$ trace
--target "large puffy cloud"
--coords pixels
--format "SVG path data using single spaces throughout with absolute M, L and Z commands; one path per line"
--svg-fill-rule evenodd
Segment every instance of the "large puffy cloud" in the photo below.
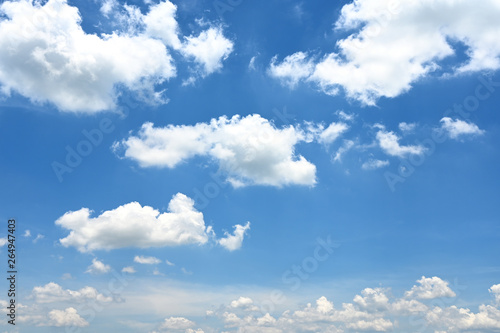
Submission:
M 141 248 L 175 246 L 190 244 L 201 245 L 207 243 L 210 238 L 215 235 L 211 226 L 206 226 L 204 221 L 203 214 L 194 208 L 194 201 L 186 195 L 179 193 L 174 195 L 168 206 L 168 212 L 162 213 L 148 206 L 142 206 L 136 202 L 129 203 L 112 210 L 106 211 L 94 218 L 90 217 L 91 212 L 88 208 L 67 212 L 57 220 L 56 224 L 71 231 L 68 236 L 59 240 L 64 247 L 74 246 L 81 252 L 87 252 L 95 250 L 108 250 L 127 247 L 136 247 Z M 137 257 L 136 262 L 149 262 L 148 258 Z
M 300 80 L 315 82 L 326 94 L 336 94 L 342 86 L 348 97 L 356 99 L 364 104 L 373 105 L 379 97 L 395 97 L 409 90 L 414 82 L 430 74 L 440 68 L 440 61 L 455 54 L 454 44 L 464 44 L 467 48 L 466 52 L 467 60 L 463 63 L 455 63 L 452 74 L 484 70 L 496 70 L 500 68 L 500 45 L 495 41 L 500 33 L 500 21 L 496 19 L 500 14 L 500 7 L 496 0 L 485 0 L 480 3 L 457 0 L 430 0 L 408 1 L 374 0 L 356 0 L 342 8 L 340 16 L 335 25 L 337 30 L 354 31 L 350 36 L 336 42 L 337 52 L 324 55 L 322 59 L 315 59 L 302 52 L 288 56 L 279 64 L 275 57 L 271 62 L 269 74 L 294 87 Z
M 455 297 L 456 295 L 454 291 L 449 287 L 449 283 L 437 277 L 426 278 L 424 275 L 420 280 L 417 281 L 419 285 L 414 285 L 411 290 L 407 291 L 405 295 L 409 298 L 424 299 L 431 299 L 443 297 Z
M 222 62 L 232 52 L 233 43 L 223 36 L 221 28 L 210 27 L 197 37 L 190 37 L 182 44 L 178 36 L 179 30 L 176 18 L 176 6 L 167 0 L 151 6 L 147 14 L 142 14 L 138 8 L 131 6 L 122 7 L 112 1 L 106 2 L 101 9 L 105 16 L 120 10 L 123 14 L 112 16 L 124 27 L 109 34 L 98 35 L 86 33 L 81 26 L 82 18 L 77 8 L 68 4 L 66 0 L 50 0 L 43 4 L 27 0 L 3 2 L 0 9 L 0 37 L 0 91 L 5 95 L 10 95 L 13 90 L 35 102 L 50 102 L 63 111 L 91 113 L 115 108 L 120 87 L 137 92 L 137 96 L 151 103 L 161 103 L 166 101 L 160 92 L 155 92 L 155 87 L 176 75 L 176 68 L 169 49 L 177 50 L 182 56 L 194 58 L 195 62 L 204 66 L 204 76 L 222 68 Z
M 94 300 L 100 302 L 113 302 L 113 297 L 104 295 L 98 292 L 95 288 L 87 286 L 77 290 L 64 289 L 56 283 L 51 282 L 43 286 L 37 286 L 33 288 L 32 295 L 36 302 L 41 303 L 49 303 L 66 301 L 73 302 L 81 302 L 90 300 Z
M 48 317 L 48 321 L 40 324 L 39 326 L 45 326 L 66 327 L 86 327 L 90 325 L 85 319 L 80 316 L 75 308 L 70 307 L 63 310 L 53 310 L 49 312 Z
M 444 117 L 440 120 L 441 124 L 441 129 L 445 131 L 451 139 L 457 139 L 469 135 L 480 135 L 484 134 L 484 130 L 479 129 L 479 127 L 475 124 L 458 119 L 452 119 L 448 117 Z
M 466 308 L 459 308 L 455 305 L 446 308 L 436 307 L 426 315 L 427 321 L 432 325 L 445 329 L 449 332 L 462 332 L 466 331 L 493 332 L 500 330 L 500 309 L 487 305 L 483 305 L 479 306 L 479 312 L 475 313 Z
M 165 127 L 155 127 L 150 123 L 145 123 L 142 127 L 137 136 L 132 136 L 114 145 L 115 151 L 125 149 L 124 156 L 137 161 L 143 167 L 155 166 L 172 168 L 192 157 L 198 155 L 211 157 L 217 161 L 220 167 L 227 175 L 227 179 L 234 187 L 249 185 L 264 185 L 279 186 L 295 184 L 313 186 L 316 182 L 316 167 L 301 155 L 295 156 L 295 145 L 301 142 L 308 142 L 314 140 L 327 144 L 331 143 L 343 132 L 347 129 L 347 125 L 340 123 L 333 123 L 328 126 L 307 124 L 307 129 L 303 130 L 298 126 L 290 126 L 280 129 L 276 128 L 273 123 L 257 114 L 244 117 L 236 115 L 229 119 L 225 117 L 213 119 L 208 123 L 200 123 L 190 126 L 179 126 L 169 125 Z

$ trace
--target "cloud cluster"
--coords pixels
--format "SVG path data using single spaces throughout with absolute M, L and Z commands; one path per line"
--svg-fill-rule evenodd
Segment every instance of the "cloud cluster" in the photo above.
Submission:
M 171 52 L 178 52 L 184 61 L 191 59 L 198 66 L 202 66 L 201 77 L 221 69 L 223 60 L 233 51 L 233 43 L 223 35 L 222 27 L 211 26 L 196 36 L 188 36 L 182 41 L 179 37 L 180 31 L 176 19 L 176 6 L 167 0 L 151 6 L 148 13 L 142 14 L 138 8 L 126 5 L 122 7 L 115 2 L 105 2 L 101 10 L 106 16 L 110 15 L 127 27 L 101 36 L 85 32 L 81 25 L 82 18 L 77 8 L 68 4 L 66 0 L 50 0 L 43 4 L 36 1 L 4 1 L 0 6 L 0 93 L 9 96 L 13 91 L 37 103 L 50 102 L 62 111 L 91 113 L 115 108 L 120 86 L 136 93 L 150 103 L 165 102 L 160 92 L 154 91 L 156 86 L 176 76 L 176 68 Z
M 68 302 L 77 303 L 92 300 L 100 302 L 113 302 L 113 297 L 104 295 L 98 292 L 95 288 L 87 286 L 77 290 L 64 289 L 56 283 L 51 282 L 43 286 L 37 286 L 33 288 L 32 295 L 34 299 L 37 303 L 50 303 L 67 301 Z
M 136 202 L 129 203 L 112 210 L 106 211 L 94 218 L 90 217 L 91 211 L 86 208 L 68 212 L 55 221 L 56 225 L 71 231 L 67 237 L 60 239 L 61 244 L 66 247 L 73 246 L 81 252 L 88 252 L 96 250 L 108 250 L 127 247 L 134 247 L 141 248 L 175 246 L 190 244 L 201 245 L 207 243 L 209 239 L 215 236 L 211 226 L 205 226 L 203 214 L 194 208 L 194 201 L 185 195 L 178 192 L 170 201 L 168 207 L 168 212 L 162 213 L 148 206 L 142 206 Z M 241 247 L 244 233 L 240 233 L 241 227 L 246 231 L 249 227 L 249 223 L 244 227 L 236 225 L 235 235 L 226 237 L 221 245 L 232 251 Z M 87 272 L 94 273 L 103 273 L 109 271 L 110 267 L 95 259 Z M 136 257 L 134 262 L 147 263 L 153 262 L 155 258 Z
M 287 56 L 279 63 L 276 57 L 272 59 L 268 71 L 269 75 L 281 80 L 286 85 L 294 87 L 301 81 L 312 82 L 327 94 L 336 95 L 342 87 L 348 97 L 357 100 L 366 105 L 373 105 L 381 97 L 395 97 L 409 90 L 413 83 L 439 70 L 442 60 L 458 53 L 456 45 L 464 45 L 466 49 L 466 61 L 456 62 L 450 72 L 456 74 L 485 70 L 495 70 L 500 68 L 500 46 L 495 40 L 500 33 L 500 21 L 496 19 L 500 14 L 500 8 L 496 0 L 485 0 L 480 4 L 458 0 L 430 0 L 408 1 L 373 0 L 357 0 L 343 6 L 340 16 L 335 25 L 336 29 L 342 31 L 354 31 L 347 38 L 336 41 L 337 52 L 329 53 L 319 58 L 300 52 Z
M 196 155 L 210 157 L 218 162 L 219 166 L 227 175 L 227 180 L 235 187 L 250 185 L 268 185 L 272 186 L 297 185 L 313 186 L 316 182 L 316 167 L 302 156 L 295 154 L 295 146 L 301 142 L 316 141 L 325 144 L 330 144 L 349 128 L 345 123 L 332 123 L 328 125 L 307 123 L 304 129 L 297 125 L 277 129 L 273 123 L 257 114 L 244 117 L 236 115 L 231 118 L 223 117 L 213 119 L 208 123 L 200 123 L 193 125 L 169 125 L 165 127 L 156 127 L 151 123 L 145 123 L 137 134 L 114 144 L 114 151 L 124 150 L 124 157 L 137 161 L 141 167 L 162 167 L 173 168 Z
M 451 139 L 457 139 L 462 138 L 465 136 L 470 135 L 474 136 L 481 135 L 485 133 L 485 131 L 480 129 L 476 124 L 458 119 L 453 119 L 448 117 L 444 117 L 440 120 L 441 124 L 441 129 L 445 131 Z
M 451 304 L 456 300 L 457 294 L 449 288 L 449 283 L 437 277 L 426 278 L 422 277 L 415 285 L 400 298 L 393 296 L 389 288 L 365 288 L 360 294 L 355 296 L 352 303 L 343 303 L 340 307 L 336 307 L 327 297 L 323 296 L 299 310 L 287 310 L 278 315 L 273 315 L 265 312 L 268 306 L 264 301 L 262 306 L 249 297 L 240 297 L 232 302 L 227 306 L 220 308 L 216 311 L 208 311 L 206 315 L 218 317 L 224 324 L 226 330 L 236 330 L 240 332 L 289 332 L 293 333 L 306 332 L 347 332 L 374 331 L 378 332 L 399 331 L 405 332 L 414 331 L 429 331 L 463 332 L 473 330 L 483 332 L 496 331 L 500 326 L 500 309 L 490 305 L 480 305 L 477 314 L 466 308 L 460 308 Z M 498 286 L 492 286 L 490 291 L 495 294 Z M 436 302 L 432 300 L 443 299 L 447 300 Z

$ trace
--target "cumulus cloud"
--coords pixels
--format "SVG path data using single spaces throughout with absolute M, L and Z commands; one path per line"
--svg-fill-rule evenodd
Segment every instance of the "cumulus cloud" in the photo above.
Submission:
M 40 326 L 44 326 L 67 327 L 85 327 L 89 326 L 89 323 L 79 315 L 76 309 L 72 307 L 70 307 L 63 310 L 53 310 L 49 312 L 48 317 L 48 321 L 44 323 L 40 324 Z
M 295 154 L 295 147 L 298 143 L 315 139 L 327 143 L 335 139 L 341 131 L 336 123 L 325 128 L 320 126 L 314 127 L 314 133 L 307 133 L 298 126 L 290 126 L 279 129 L 275 127 L 273 123 L 259 115 L 255 114 L 244 117 L 236 115 L 229 119 L 224 116 L 217 119 L 213 119 L 208 123 L 200 123 L 191 126 L 179 125 L 170 125 L 160 128 L 155 128 L 152 123 L 145 123 L 142 127 L 137 136 L 132 136 L 120 142 L 114 144 L 115 151 L 125 150 L 124 156 L 138 162 L 141 167 L 165 167 L 172 168 L 194 156 L 205 156 L 213 158 L 227 175 L 227 180 L 235 187 L 250 185 L 269 185 L 273 186 L 294 185 L 304 185 L 313 186 L 316 182 L 316 167 L 302 156 Z
M 489 292 L 493 295 L 494 295 L 497 305 L 500 305 L 500 284 L 495 284 L 497 285 L 493 285 L 489 290 Z
M 480 135 L 484 134 L 484 130 L 479 129 L 479 127 L 475 124 L 458 119 L 454 120 L 448 117 L 444 117 L 440 120 L 441 124 L 441 129 L 445 131 L 451 139 L 457 139 L 469 135 Z
M 134 258 L 134 262 L 141 264 L 150 264 L 150 265 L 154 264 L 158 264 L 162 262 L 160 259 L 153 257 L 139 256 L 135 256 Z
M 404 146 L 399 143 L 400 138 L 393 132 L 381 129 L 376 133 L 376 138 L 381 149 L 387 154 L 391 156 L 402 157 L 409 155 L 420 155 L 425 152 L 425 148 L 419 145 L 408 145 Z
M 187 37 L 183 45 L 179 38 L 179 28 L 176 19 L 176 6 L 167 0 L 150 6 L 147 14 L 142 14 L 139 8 L 129 5 L 121 5 L 113 0 L 105 0 L 101 7 L 101 13 L 116 20 L 122 28 L 111 33 L 98 35 L 85 32 L 81 26 L 82 18 L 77 7 L 69 5 L 66 0 L 51 0 L 44 2 L 22 0 L 3 2 L 0 7 L 0 92 L 8 96 L 14 91 L 36 103 L 50 102 L 62 111 L 92 113 L 116 108 L 116 102 L 122 86 L 149 103 L 164 103 L 167 99 L 154 89 L 178 74 L 171 54 L 172 50 L 180 53 L 186 62 L 188 57 L 203 65 L 205 76 L 222 68 L 222 63 L 232 51 L 233 43 L 224 36 L 221 28 L 211 26 L 196 37 Z M 111 15 L 118 12 L 122 14 Z
M 416 280 L 420 285 L 414 285 L 411 290 L 406 292 L 405 296 L 409 298 L 424 299 L 431 299 L 443 297 L 454 297 L 457 295 L 448 287 L 449 283 L 437 277 L 426 278 L 424 275 L 420 280 Z
M 125 273 L 133 274 L 137 272 L 136 271 L 134 267 L 132 266 L 127 266 L 125 267 L 121 270 L 121 271 Z
M 429 0 L 396 2 L 388 0 L 358 0 L 343 6 L 340 16 L 335 24 L 336 30 L 352 32 L 347 38 L 336 41 L 337 51 L 319 58 L 300 52 L 287 56 L 280 63 L 273 57 L 268 71 L 270 75 L 293 87 L 302 80 L 314 83 L 327 94 L 336 95 L 342 87 L 348 97 L 355 99 L 366 105 L 373 105 L 381 97 L 395 97 L 409 90 L 414 83 L 440 69 L 443 60 L 458 53 L 454 45 L 465 44 L 467 60 L 463 63 L 455 62 L 450 72 L 454 74 L 484 70 L 495 70 L 500 68 L 500 45 L 495 41 L 500 31 L 500 22 L 496 19 L 500 14 L 500 8 L 495 0 L 485 0 L 480 4 L 457 0 Z
M 89 300 L 94 300 L 100 302 L 112 302 L 114 297 L 106 296 L 98 292 L 95 288 L 87 286 L 77 290 L 64 289 L 56 283 L 51 282 L 43 286 L 37 286 L 33 288 L 32 295 L 34 299 L 37 303 L 48 303 L 68 301 L 71 302 L 81 302 Z
M 148 206 L 142 206 L 136 202 L 129 203 L 112 210 L 106 211 L 97 217 L 91 218 L 91 212 L 88 208 L 67 212 L 54 223 L 70 231 L 67 237 L 60 239 L 61 244 L 66 247 L 73 246 L 81 252 L 87 252 L 97 250 L 108 250 L 129 247 L 141 248 L 175 246 L 191 244 L 200 245 L 207 243 L 210 238 L 215 236 L 212 227 L 205 225 L 203 214 L 194 208 L 194 200 L 179 192 L 169 201 L 168 212 L 162 213 Z M 135 256 L 134 261 L 140 263 L 160 263 L 158 258 Z M 237 244 L 240 227 L 236 226 L 237 233 L 232 236 L 238 238 L 227 244 Z M 98 267 L 93 264 L 92 269 L 98 271 Z
M 87 269 L 85 273 L 96 274 L 103 274 L 107 273 L 111 271 L 111 267 L 109 265 L 105 264 L 97 259 L 98 258 L 94 258 L 92 261 L 92 263 Z
M 236 309 L 239 308 L 248 311 L 258 311 L 259 309 L 258 307 L 254 305 L 254 301 L 250 298 L 241 296 L 237 300 L 233 300 L 230 304 L 231 307 Z
M 500 309 L 487 305 L 480 305 L 478 314 L 467 308 L 459 308 L 454 305 L 446 308 L 434 307 L 431 311 L 427 313 L 426 318 L 430 325 L 445 329 L 448 332 L 459 332 L 470 331 L 491 332 L 500 330 Z
M 223 247 L 230 251 L 237 250 L 241 248 L 244 238 L 245 234 L 250 228 L 250 222 L 247 222 L 244 226 L 240 225 L 235 225 L 233 234 L 229 234 L 228 232 L 224 232 L 225 236 L 217 241 Z
M 223 35 L 222 27 L 212 27 L 202 32 L 197 36 L 193 36 L 185 37 L 185 41 L 182 47 L 182 53 L 187 57 L 192 57 L 203 68 L 202 75 L 207 75 L 222 69 L 222 62 L 233 52 L 233 43 Z

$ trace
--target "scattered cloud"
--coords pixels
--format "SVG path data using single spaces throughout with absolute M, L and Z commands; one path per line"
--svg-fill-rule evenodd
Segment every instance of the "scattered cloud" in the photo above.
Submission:
M 382 168 L 389 165 L 390 164 L 389 161 L 385 160 L 370 159 L 362 164 L 361 168 L 364 170 L 373 170 L 377 169 Z
M 134 262 L 141 264 L 147 264 L 151 265 L 154 264 L 158 264 L 162 262 L 160 259 L 153 257 L 139 256 L 135 256 L 134 258 Z
M 174 266 L 176 265 L 168 260 L 167 260 L 165 261 L 168 266 Z
M 31 233 L 30 230 L 27 229 L 23 235 L 23 237 L 31 237 Z
M 445 117 L 440 120 L 441 124 L 441 129 L 445 131 L 451 139 L 457 139 L 469 135 L 481 135 L 485 133 L 485 131 L 478 128 L 478 126 L 472 123 L 457 119 L 454 120 L 448 117 Z
M 92 263 L 87 269 L 85 273 L 96 274 L 103 274 L 107 273 L 111 271 L 111 267 L 98 260 L 99 259 L 95 258 L 92 261 Z
M 417 125 L 416 123 L 412 123 L 401 122 L 398 126 L 401 132 L 406 133 L 410 133 L 414 131 Z
M 414 285 L 411 290 L 406 292 L 405 296 L 409 298 L 422 299 L 431 299 L 443 297 L 454 297 L 457 295 L 448 287 L 449 283 L 443 280 L 438 277 L 427 278 L 424 276 L 419 280 L 416 281 L 420 284 L 418 285 Z
M 87 286 L 79 290 L 64 289 L 59 285 L 53 282 L 51 282 L 43 286 L 38 286 L 33 288 L 32 295 L 34 299 L 37 303 L 46 303 L 61 302 L 65 301 L 70 302 L 82 302 L 90 300 L 94 300 L 100 302 L 112 302 L 114 297 L 105 296 L 97 291 L 95 288 Z
M 66 327 L 85 327 L 89 326 L 89 323 L 79 315 L 76 309 L 72 307 L 70 307 L 63 310 L 54 310 L 50 311 L 48 315 L 48 320 L 44 323 L 42 323 L 38 326 L 43 326 Z
M 233 234 L 229 234 L 228 232 L 223 233 L 226 236 L 218 240 L 218 243 L 225 248 L 230 251 L 237 250 L 241 248 L 244 238 L 245 234 L 250 228 L 250 222 L 247 222 L 244 226 L 240 225 L 235 225 Z
M 33 240 L 33 241 L 31 242 L 36 243 L 40 240 L 44 238 L 45 238 L 45 236 L 41 234 L 37 234 L 37 235 Z
M 110 34 L 92 34 L 85 32 L 81 25 L 82 19 L 78 8 L 68 4 L 66 0 L 50 0 L 45 3 L 28 1 L 4 1 L 0 7 L 0 92 L 9 97 L 14 91 L 36 103 L 50 102 L 62 111 L 91 113 L 115 109 L 121 87 L 136 93 L 137 97 L 151 104 L 165 103 L 168 99 L 154 89 L 178 74 L 171 52 L 175 51 L 184 56 L 183 61 L 192 59 L 203 67 L 202 76 L 218 71 L 233 49 L 233 43 L 225 37 L 221 27 L 210 26 L 196 37 L 188 36 L 183 43 L 179 37 L 180 31 L 175 17 L 177 7 L 168 0 L 149 6 L 147 14 L 142 14 L 138 7 L 130 5 L 123 5 L 114 0 L 105 0 L 100 9 L 102 14 L 121 28 Z
M 366 105 L 374 105 L 380 97 L 392 98 L 408 91 L 415 82 L 441 69 L 441 61 L 458 53 L 454 46 L 458 43 L 465 45 L 467 60 L 462 63 L 456 61 L 450 74 L 456 74 L 486 70 L 495 70 L 500 68 L 500 45 L 494 41 L 500 30 L 500 22 L 494 19 L 500 15 L 500 8 L 495 0 L 485 0 L 479 7 L 475 3 L 456 0 L 424 0 L 420 1 L 390 2 L 383 0 L 358 0 L 343 6 L 335 27 L 338 31 L 354 31 L 351 35 L 336 42 L 337 51 L 320 57 L 312 56 L 304 52 L 298 52 L 285 57 L 280 63 L 275 56 L 270 62 L 269 75 L 280 80 L 285 84 L 293 88 L 301 81 L 314 83 L 327 94 L 337 95 L 342 87 L 348 97 L 357 100 Z M 439 15 L 446 12 L 450 15 Z
M 344 140 L 342 146 L 338 149 L 333 158 L 333 161 L 336 162 L 341 162 L 342 160 L 342 158 L 345 154 L 346 153 L 354 147 L 355 143 L 354 141 L 350 140 Z
M 122 272 L 132 274 L 136 273 L 136 271 L 134 267 L 132 266 L 127 266 L 121 269 Z
M 0 247 L 5 246 L 8 242 L 8 240 L 5 236 L 4 238 L 0 238 Z
M 418 145 L 410 145 L 404 146 L 399 143 L 400 138 L 393 132 L 389 132 L 384 130 L 385 129 L 381 129 L 376 133 L 376 138 L 381 149 L 387 154 L 391 156 L 402 157 L 409 155 L 422 155 L 425 151 L 425 147 Z
M 203 214 L 194 208 L 194 200 L 179 192 L 169 201 L 168 212 L 162 213 L 148 206 L 142 206 L 136 202 L 129 203 L 110 211 L 106 211 L 94 218 L 90 217 L 91 211 L 85 208 L 72 212 L 68 212 L 58 219 L 55 224 L 71 231 L 68 236 L 60 240 L 61 244 L 66 247 L 73 246 L 81 252 L 88 252 L 96 250 L 108 250 L 128 247 L 145 248 L 156 247 L 177 246 L 190 244 L 203 245 L 215 235 L 211 226 L 206 226 L 204 221 Z M 161 263 L 158 258 L 136 256 L 133 261 L 141 263 Z M 236 231 L 240 230 L 240 226 L 236 225 Z
M 289 126 L 278 130 L 273 123 L 259 115 L 255 114 L 244 117 L 236 115 L 229 119 L 225 117 L 213 119 L 208 123 L 201 123 L 191 126 L 177 126 L 171 125 L 161 128 L 155 128 L 152 123 L 145 123 L 142 127 L 137 136 L 132 136 L 120 142 L 114 144 L 115 152 L 125 149 L 124 156 L 138 162 L 141 167 L 165 167 L 172 168 L 184 161 L 197 155 L 210 157 L 219 163 L 219 167 L 227 174 L 227 180 L 235 187 L 251 185 L 268 185 L 272 186 L 295 185 L 302 185 L 313 186 L 316 182 L 316 167 L 302 156 L 295 154 L 295 145 L 300 142 L 312 139 L 318 139 L 327 142 L 331 141 L 336 134 L 336 127 L 331 125 L 322 130 L 316 127 L 317 133 L 307 135 L 300 127 Z

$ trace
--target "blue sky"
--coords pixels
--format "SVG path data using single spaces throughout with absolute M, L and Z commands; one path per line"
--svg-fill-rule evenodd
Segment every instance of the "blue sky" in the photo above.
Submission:
M 2 220 L 17 219 L 18 283 L 18 315 L 16 328 L 2 320 L 0 330 L 8 332 L 370 332 L 496 332 L 500 329 L 499 200 L 500 76 L 499 1 L 491 0 L 471 4 L 461 1 L 278 1 L 78 1 L 4 1 L 0 6 L 0 162 Z M 0 231 L 0 252 L 7 259 L 6 228 Z M 3 295 L 2 308 L 10 301 Z

